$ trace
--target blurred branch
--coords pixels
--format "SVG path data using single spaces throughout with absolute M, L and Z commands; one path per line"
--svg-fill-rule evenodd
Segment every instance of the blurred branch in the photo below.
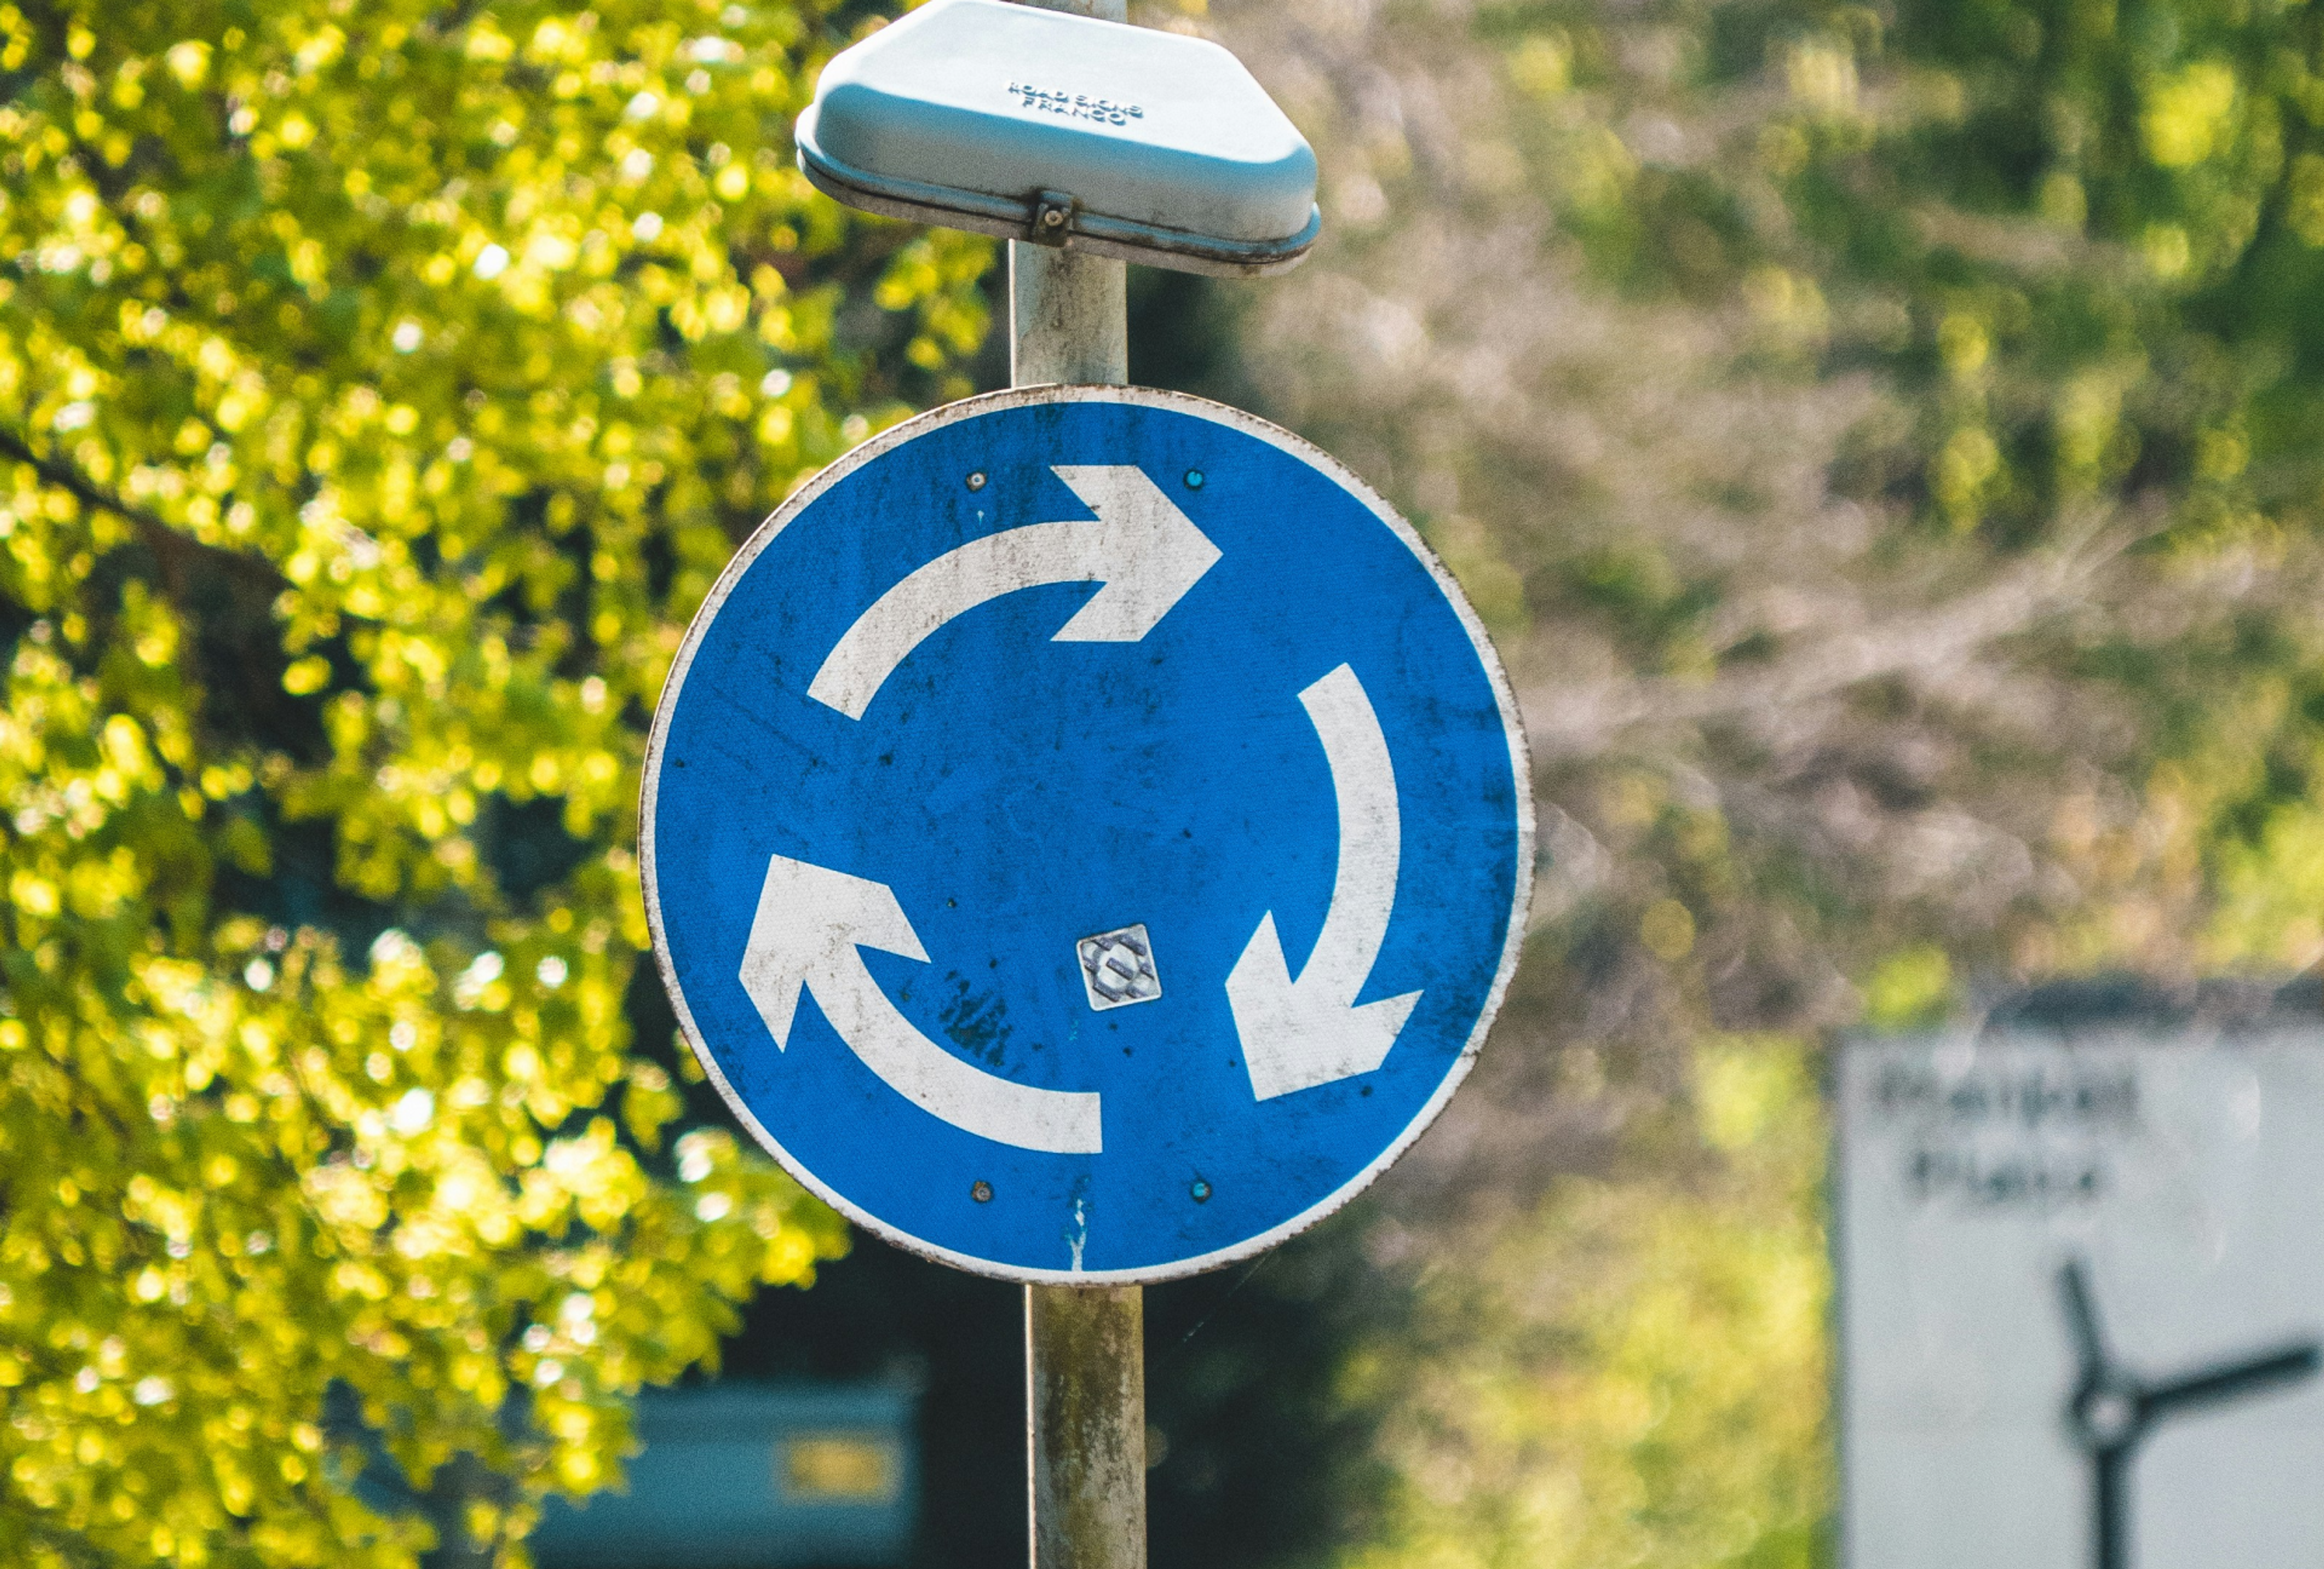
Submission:
M 172 600 L 183 604 L 189 569 L 195 561 L 207 561 L 272 595 L 288 586 L 288 581 L 261 558 L 194 540 L 155 514 L 134 505 L 65 463 L 42 455 L 14 432 L 0 428 L 0 455 L 30 466 L 41 480 L 74 496 L 86 505 L 110 512 L 134 525 L 142 540 L 159 560 Z
M 1539 684 L 1520 694 L 1531 743 L 1544 760 L 1587 759 L 1602 753 L 1624 734 L 1644 726 L 1695 724 L 1792 709 L 1878 679 L 1905 676 L 1920 686 L 1938 686 L 1989 647 L 2085 600 L 2095 579 L 2116 558 L 2164 526 L 2158 514 L 2112 526 L 2095 515 L 2068 528 L 2065 540 L 2039 553 L 1990 584 L 1922 612 L 1840 632 L 1806 645 L 1772 666 L 1693 683 L 1663 677 L 1612 680 L 1572 691 Z

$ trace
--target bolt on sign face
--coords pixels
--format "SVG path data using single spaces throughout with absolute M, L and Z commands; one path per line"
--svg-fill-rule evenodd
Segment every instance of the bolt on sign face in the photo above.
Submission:
M 969 399 L 894 428 L 834 465 L 767 521 L 731 562 L 688 632 L 654 719 L 642 806 L 641 866 L 657 957 L 688 1040 L 742 1121 L 800 1181 L 879 1235 L 960 1268 L 1015 1279 L 1127 1283 L 1188 1275 L 1268 1248 L 1347 1201 L 1420 1134 L 1468 1069 L 1515 967 L 1531 869 L 1530 789 L 1517 711 L 1489 642 L 1454 584 L 1386 503 L 1328 457 L 1263 420 L 1197 399 L 1128 388 L 1045 387 Z

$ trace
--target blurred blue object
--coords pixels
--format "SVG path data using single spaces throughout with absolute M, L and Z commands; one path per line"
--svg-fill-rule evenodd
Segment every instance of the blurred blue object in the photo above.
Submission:
M 919 1488 L 915 1389 L 895 1384 L 729 1386 L 641 1392 L 635 1407 L 636 1429 L 644 1448 L 629 1461 L 626 1491 L 601 1493 L 576 1506 L 551 1499 L 530 1543 L 542 1569 L 777 1569 L 898 1564 L 908 1555 Z

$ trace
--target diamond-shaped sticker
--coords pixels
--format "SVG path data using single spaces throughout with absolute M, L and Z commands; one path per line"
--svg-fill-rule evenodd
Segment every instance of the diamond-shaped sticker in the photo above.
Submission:
M 1077 947 L 1088 1000 L 1092 1009 L 1101 1011 L 1159 999 L 1162 990 L 1146 928 L 1139 924 L 1080 939 Z

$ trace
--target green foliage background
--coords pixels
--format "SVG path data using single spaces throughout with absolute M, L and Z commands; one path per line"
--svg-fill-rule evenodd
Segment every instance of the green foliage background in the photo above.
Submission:
M 685 621 L 735 541 L 813 467 L 915 405 L 966 390 L 955 365 L 984 333 L 983 243 L 860 226 L 810 193 L 788 163 L 788 124 L 850 19 L 816 5 L 231 3 L 9 5 L 0 9 L 0 620 L 9 660 L 0 725 L 0 1557 L 21 1564 L 407 1564 L 430 1542 L 514 1563 L 541 1493 L 606 1483 L 629 1439 L 623 1395 L 712 1358 L 739 1300 L 762 1284 L 803 1284 L 846 1243 L 838 1222 L 722 1130 L 662 1140 L 681 1103 L 666 1068 L 632 1051 L 622 1004 L 646 940 L 632 857 L 641 732 Z M 379 1443 L 422 1507 L 355 1484 Z

